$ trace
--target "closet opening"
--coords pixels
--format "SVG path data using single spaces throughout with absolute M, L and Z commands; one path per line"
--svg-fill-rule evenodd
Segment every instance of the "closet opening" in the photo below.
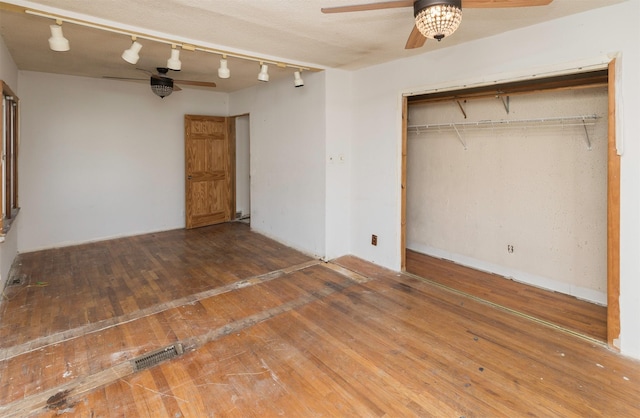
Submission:
M 602 343 L 607 342 L 613 349 L 619 333 L 618 295 L 619 291 L 619 157 L 615 149 L 614 65 L 613 61 L 607 69 L 430 93 L 404 98 L 402 164 L 402 269 L 442 285 Z

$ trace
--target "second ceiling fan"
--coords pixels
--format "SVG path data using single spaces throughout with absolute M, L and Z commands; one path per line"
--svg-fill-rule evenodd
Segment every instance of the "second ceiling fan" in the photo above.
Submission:
M 157 74 L 144 69 L 138 68 L 136 69 L 143 72 L 148 75 L 152 92 L 161 98 L 163 98 L 169 95 L 174 91 L 180 91 L 182 90 L 174 81 L 183 85 L 215 88 L 217 84 L 213 82 L 186 80 L 175 80 L 167 75 L 171 69 L 166 67 L 156 67 Z M 141 79 L 135 78 L 112 77 L 106 76 L 103 78 L 131 81 L 142 81 Z
M 453 33 L 459 26 L 462 16 L 462 5 L 466 8 L 497 8 L 542 6 L 550 4 L 553 0 L 415 0 L 398 0 L 345 6 L 322 8 L 322 13 L 339 13 L 409 7 L 413 6 L 415 22 L 404 49 L 422 48 L 427 38 L 435 39 L 439 41 Z

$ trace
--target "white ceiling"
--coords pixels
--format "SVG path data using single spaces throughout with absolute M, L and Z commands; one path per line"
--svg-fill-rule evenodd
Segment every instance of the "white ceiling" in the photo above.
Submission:
M 319 8 L 365 3 L 370 0 L 38 0 L 30 1 L 12 0 L 3 2 L 60 15 L 98 22 L 180 41 L 282 61 L 296 65 L 353 70 L 462 43 L 568 15 L 621 2 L 627 0 L 554 0 L 550 5 L 538 7 L 494 9 L 463 9 L 463 22 L 457 32 L 440 42 L 427 41 L 424 47 L 405 51 L 404 46 L 413 25 L 413 8 L 408 8 L 337 14 L 322 14 Z M 65 23 L 63 29 L 72 46 L 69 52 L 52 52 L 48 47 L 50 19 L 9 11 L 4 9 L 0 13 L 0 32 L 19 69 L 92 77 L 114 76 L 119 77 L 146 78 L 136 67 L 148 69 L 166 65 L 170 46 L 142 40 L 141 59 L 135 67 L 120 59 L 121 52 L 130 46 L 131 39 L 127 36 Z M 257 84 L 258 63 L 230 58 L 231 79 L 222 80 L 217 77 L 218 56 L 203 52 L 182 51 L 182 72 L 172 74 L 173 78 L 217 82 L 216 91 L 229 92 Z M 269 68 L 271 79 L 290 77 L 295 69 L 273 67 Z

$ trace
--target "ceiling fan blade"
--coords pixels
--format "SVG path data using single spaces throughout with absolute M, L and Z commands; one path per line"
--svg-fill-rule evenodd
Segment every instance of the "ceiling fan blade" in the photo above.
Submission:
M 183 85 L 187 85 L 203 87 L 209 87 L 213 88 L 216 87 L 216 83 L 212 82 L 198 81 L 185 80 L 181 80 L 173 79 L 174 83 L 178 83 Z
M 554 0 L 462 0 L 462 8 L 498 8 L 521 7 L 525 7 L 544 6 L 549 4 Z
M 106 76 L 102 76 L 102 78 L 107 79 L 115 80 L 132 81 L 144 81 L 148 82 L 148 79 L 129 78 L 120 77 Z
M 333 13 L 338 13 L 351 12 L 372 10 L 376 10 L 393 8 L 410 7 L 414 5 L 414 1 L 410 0 L 401 0 L 397 1 L 387 1 L 375 3 L 370 3 L 358 5 L 354 5 L 334 7 L 321 8 L 321 12 L 326 14 Z
M 155 79 L 159 80 L 160 79 L 164 79 L 171 78 L 165 75 L 157 74 L 156 74 L 148 70 L 140 68 L 136 68 L 136 70 L 143 72 L 152 78 Z
M 417 26 L 414 25 L 406 44 L 404 49 L 411 49 L 418 48 L 422 47 L 425 43 L 426 39 L 418 29 Z
M 174 83 L 173 86 L 172 90 L 175 91 L 182 91 L 182 89 Z

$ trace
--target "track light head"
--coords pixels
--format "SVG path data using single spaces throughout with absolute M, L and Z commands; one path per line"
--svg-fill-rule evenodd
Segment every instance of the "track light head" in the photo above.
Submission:
M 262 64 L 261 62 L 261 67 L 260 71 L 258 75 L 258 80 L 263 82 L 267 82 L 269 81 L 268 66 L 267 64 Z
M 50 25 L 51 36 L 48 41 L 51 50 L 60 52 L 69 51 L 70 49 L 70 44 L 68 40 L 64 37 L 61 25 L 57 24 L 53 25 Z
M 140 57 L 139 56 L 139 51 L 141 50 L 142 46 L 141 44 L 134 40 L 132 43 L 131 47 L 125 50 L 122 55 L 122 59 L 131 64 L 136 64 L 138 61 Z
M 220 65 L 218 69 L 218 77 L 222 79 L 226 79 L 230 78 L 230 71 L 228 67 L 228 63 L 226 57 L 223 57 L 220 61 Z
M 304 82 L 301 76 L 301 71 L 295 71 L 294 74 L 294 86 L 296 87 L 300 87 L 304 86 Z
M 167 62 L 167 68 L 168 68 L 175 71 L 180 71 L 181 69 L 181 62 L 179 58 L 180 52 L 180 50 L 174 47 L 171 51 L 171 55 Z

